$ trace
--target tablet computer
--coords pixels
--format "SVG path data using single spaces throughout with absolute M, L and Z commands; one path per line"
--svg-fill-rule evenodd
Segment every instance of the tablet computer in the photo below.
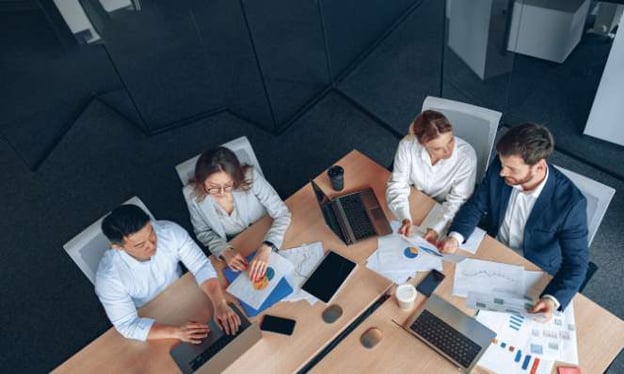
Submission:
M 330 250 L 315 270 L 302 286 L 302 289 L 328 304 L 356 267 L 356 263 Z

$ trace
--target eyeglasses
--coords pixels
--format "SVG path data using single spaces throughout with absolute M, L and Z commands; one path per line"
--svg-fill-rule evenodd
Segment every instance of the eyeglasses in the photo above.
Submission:
M 217 187 L 211 187 L 206 189 L 206 192 L 209 194 L 215 194 L 231 192 L 233 188 L 233 185 L 231 184 L 229 185 L 224 185 Z

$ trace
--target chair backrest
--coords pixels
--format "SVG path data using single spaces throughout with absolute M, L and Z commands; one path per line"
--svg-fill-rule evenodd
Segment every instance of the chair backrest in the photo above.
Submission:
M 222 144 L 222 146 L 227 148 L 234 152 L 241 163 L 242 164 L 248 164 L 254 166 L 259 173 L 264 176 L 259 163 L 248 139 L 245 135 L 229 142 Z M 177 165 L 176 166 L 176 170 L 183 185 L 187 184 L 194 174 L 195 166 L 200 155 L 197 155 Z
M 453 130 L 454 134 L 471 144 L 475 151 L 477 156 L 477 167 L 476 182 L 480 183 L 489 164 L 491 153 L 499 123 L 502 116 L 501 112 L 496 111 L 473 105 L 451 100 L 429 96 L 423 102 L 422 110 L 435 110 L 445 115 L 449 120 L 453 126 Z
M 587 202 L 588 236 L 588 244 L 590 246 L 601 222 L 615 192 L 615 189 L 590 178 L 558 166 L 556 166 L 559 170 L 571 180 L 581 191 L 586 198 Z
M 110 247 L 110 243 L 101 230 L 101 223 L 105 216 L 99 219 L 69 241 L 63 247 L 72 259 L 90 281 L 94 283 L 98 265 L 105 251 Z M 126 204 L 133 204 L 143 209 L 150 217 L 153 221 L 153 216 L 141 200 L 135 196 L 123 203 Z

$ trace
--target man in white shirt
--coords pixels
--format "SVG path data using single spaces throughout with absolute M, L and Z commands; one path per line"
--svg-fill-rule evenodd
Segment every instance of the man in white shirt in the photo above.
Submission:
M 134 205 L 122 205 L 115 209 L 102 221 L 102 230 L 111 243 L 111 249 L 106 251 L 98 267 L 96 275 L 95 290 L 111 322 L 124 337 L 141 341 L 172 338 L 191 343 L 198 344 L 209 332 L 207 324 L 191 321 L 179 326 L 160 323 L 151 318 L 138 317 L 137 309 L 151 300 L 181 276 L 179 264 L 180 260 L 194 276 L 198 285 L 211 300 L 215 312 L 213 317 L 227 334 L 234 334 L 240 325 L 240 318 L 228 305 L 216 276 L 216 272 L 209 260 L 182 227 L 170 221 L 150 221 L 149 216 L 140 208 Z
M 483 217 L 487 232 L 552 275 L 552 279 L 533 308 L 533 312 L 543 312 L 550 316 L 553 310 L 566 308 L 585 278 L 589 257 L 588 253 L 586 199 L 574 184 L 547 161 L 554 148 L 554 141 L 551 134 L 545 127 L 533 124 L 525 124 L 510 129 L 500 140 L 497 145 L 498 158 L 490 165 L 483 181 L 470 199 L 461 208 L 452 223 L 449 236 L 439 245 L 443 252 L 453 252 L 472 232 Z
M 473 147 L 465 141 L 453 135 L 452 126 L 446 117 L 437 111 L 427 110 L 419 115 L 410 126 L 409 134 L 400 141 L 394 160 L 393 171 L 387 185 L 386 197 L 390 209 L 401 223 L 399 234 L 412 236 L 412 220 L 409 204 L 411 185 L 442 204 L 441 214 L 433 219 L 431 227 L 426 227 L 425 239 L 435 243 L 461 206 L 472 194 L 475 182 L 477 158 Z

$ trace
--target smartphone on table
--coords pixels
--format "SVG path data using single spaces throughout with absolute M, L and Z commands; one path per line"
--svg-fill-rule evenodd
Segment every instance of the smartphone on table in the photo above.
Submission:
M 260 330 L 278 333 L 286 335 L 290 335 L 293 333 L 296 322 L 295 320 L 269 315 L 265 315 L 260 326 Z
M 445 277 L 445 275 L 437 270 L 432 269 L 425 277 L 416 287 L 417 291 L 426 296 L 429 297 L 443 280 Z

